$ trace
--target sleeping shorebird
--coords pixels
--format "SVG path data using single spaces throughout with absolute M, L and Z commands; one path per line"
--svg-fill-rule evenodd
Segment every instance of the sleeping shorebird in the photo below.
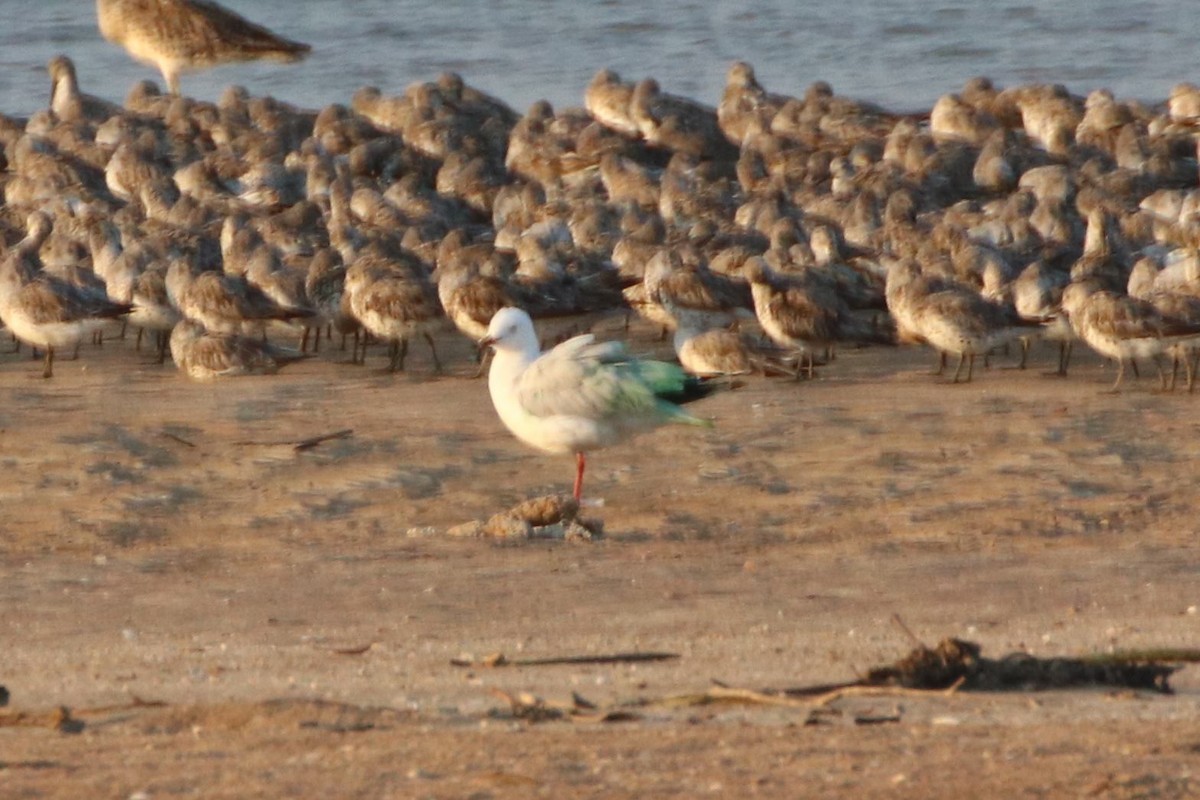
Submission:
M 631 115 L 630 106 L 634 89 L 634 85 L 622 82 L 618 74 L 610 69 L 601 69 L 594 75 L 585 92 L 585 107 L 592 117 L 605 126 L 627 136 L 636 138 L 641 134 L 638 124 Z
M 675 353 L 685 371 L 699 377 L 731 376 L 758 373 L 766 376 L 779 375 L 796 376 L 803 356 L 800 352 L 789 352 L 775 345 L 733 330 L 718 328 L 706 330 L 695 327 L 690 320 L 676 329 L 673 340 Z
M 762 130 L 768 130 L 772 119 L 787 101 L 787 97 L 767 93 L 757 80 L 752 66 L 743 60 L 732 64 L 728 70 L 725 88 L 717 111 L 718 123 L 722 131 L 731 143 L 741 147 L 754 121 L 760 122 Z
M 89 333 L 96 330 L 106 322 L 129 313 L 131 305 L 111 302 L 101 291 L 92 291 L 41 271 L 37 252 L 50 233 L 52 222 L 44 212 L 32 212 L 27 221 L 28 232 L 25 238 L 11 248 L 0 263 L 0 319 L 12 335 L 33 347 L 45 349 L 44 379 L 52 377 L 54 356 L 57 348 L 76 346 Z
M 655 78 L 645 78 L 635 85 L 630 102 L 630 116 L 644 139 L 650 145 L 703 158 L 716 158 L 736 161 L 737 149 L 728 141 L 718 125 L 716 109 L 683 97 L 663 92 Z
M 208 332 L 199 323 L 183 319 L 175 327 L 170 336 L 170 352 L 178 368 L 192 379 L 199 380 L 253 374 L 271 374 L 287 364 L 309 357 L 302 353 L 265 342 L 260 339 L 233 334 Z
M 171 94 L 179 95 L 179 75 L 184 72 L 201 70 L 226 63 L 264 59 L 292 62 L 302 59 L 311 49 L 310 45 L 286 39 L 209 0 L 97 0 L 97 15 L 100 32 L 106 40 L 120 45 L 136 60 L 153 65 L 161 72 Z
M 50 108 L 59 119 L 68 122 L 87 121 L 101 123 L 116 115 L 124 114 L 125 110 L 121 106 L 81 92 L 78 83 L 75 66 L 70 58 L 64 55 L 58 55 L 51 59 L 47 67 L 52 83 Z

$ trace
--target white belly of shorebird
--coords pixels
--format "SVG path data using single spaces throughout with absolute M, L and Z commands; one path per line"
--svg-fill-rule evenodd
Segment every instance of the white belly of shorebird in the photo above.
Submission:
M 75 346 L 90 332 L 99 328 L 103 323 L 99 320 L 85 320 L 70 322 L 46 323 L 34 323 L 26 316 L 18 312 L 10 315 L 5 319 L 6 326 L 17 339 L 35 347 L 49 347 L 60 348 Z

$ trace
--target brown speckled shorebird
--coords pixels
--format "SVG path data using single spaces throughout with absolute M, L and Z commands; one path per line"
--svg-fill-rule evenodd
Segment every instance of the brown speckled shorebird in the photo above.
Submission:
M 222 377 L 258 374 L 273 374 L 286 365 L 309 357 L 308 355 L 254 338 L 234 334 L 209 332 L 200 324 L 190 320 L 182 320 L 175 327 L 170 336 L 170 352 L 179 370 L 192 379 L 205 380 Z
M 283 38 L 227 9 L 209 0 L 97 0 L 97 15 L 100 32 L 104 38 L 123 47 L 136 60 L 153 65 L 160 70 L 171 94 L 179 95 L 179 75 L 184 72 L 200 70 L 226 63 L 264 59 L 291 62 L 301 59 L 312 49 L 309 45 Z

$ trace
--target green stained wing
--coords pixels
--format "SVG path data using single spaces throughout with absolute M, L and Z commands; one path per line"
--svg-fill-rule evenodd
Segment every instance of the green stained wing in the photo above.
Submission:
M 517 385 L 517 395 L 520 403 L 527 412 L 537 417 L 572 416 L 593 419 L 612 419 L 622 425 L 661 422 L 669 419 L 700 424 L 705 424 L 685 412 L 673 402 L 686 399 L 693 379 L 675 364 L 631 358 L 620 342 L 595 343 L 592 335 L 584 335 L 567 341 L 538 358 L 522 375 Z

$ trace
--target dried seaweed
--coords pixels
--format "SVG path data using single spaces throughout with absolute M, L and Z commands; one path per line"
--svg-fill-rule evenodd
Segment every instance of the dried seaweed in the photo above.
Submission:
M 557 720 L 610 722 L 638 718 L 627 715 L 630 708 L 676 708 L 734 704 L 808 709 L 807 724 L 821 722 L 820 714 L 836 701 L 851 697 L 943 697 L 963 691 L 1032 691 L 1103 686 L 1172 693 L 1168 679 L 1183 663 L 1200 661 L 1200 650 L 1174 649 L 1153 649 L 1078 657 L 1039 658 L 1026 653 L 1014 653 L 995 660 L 983 657 L 980 644 L 948 637 L 932 649 L 918 642 L 916 647 L 896 662 L 870 669 L 863 678 L 850 682 L 781 689 L 757 689 L 729 686 L 716 681 L 704 691 L 631 700 L 601 709 L 575 696 L 570 704 L 553 704 L 526 692 L 515 695 L 493 689 L 492 693 L 509 701 L 513 718 L 534 722 Z M 884 715 L 862 714 L 853 717 L 857 726 L 899 722 L 900 711 Z M 610 663 L 586 657 L 582 659 L 533 659 L 528 663 Z M 491 663 L 486 659 L 478 665 L 497 666 L 506 663 L 501 655 Z M 459 666 L 476 666 L 475 661 L 464 661 Z M 624 654 L 638 656 L 653 656 L 659 654 Z
M 1065 657 L 1040 658 L 1026 653 L 1013 653 L 997 659 L 984 658 L 978 643 L 947 637 L 933 649 L 920 645 L 896 663 L 871 669 L 858 685 L 871 686 L 897 686 L 920 689 L 944 689 L 960 681 L 963 691 L 989 691 L 1038 690 L 1104 686 L 1171 692 L 1168 679 L 1179 668 L 1174 662 L 1193 660 L 1197 653 L 1179 650 L 1134 652 L 1077 658 Z

